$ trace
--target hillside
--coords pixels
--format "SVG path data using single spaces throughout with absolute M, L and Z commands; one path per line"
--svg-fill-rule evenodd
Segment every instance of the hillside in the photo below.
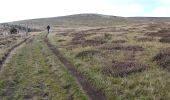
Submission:
M 2 24 L 0 32 L 5 33 L 4 30 L 13 27 L 25 30 L 24 24 L 29 24 L 29 29 L 40 28 L 46 29 L 46 25 L 50 24 L 52 28 L 48 34 L 47 31 L 31 31 L 27 34 L 10 34 L 0 35 L 0 100 L 77 100 L 152 100 L 170 100 L 170 18 L 152 17 L 123 17 L 94 14 L 77 14 L 79 15 L 74 15 L 52 18 L 47 18 L 27 20 Z
M 166 17 L 124 17 L 114 16 L 98 14 L 74 14 L 76 15 L 62 16 L 58 17 L 44 18 L 36 19 L 24 20 L 20 21 L 12 22 L 12 24 L 26 24 L 34 26 L 38 26 L 38 27 L 42 26 L 46 26 L 48 24 L 55 26 L 87 26 L 110 26 L 125 23 L 131 23 L 148 22 L 158 22 L 170 21 L 170 18 Z
M 27 24 L 25 23 L 29 24 L 41 26 L 49 24 L 51 25 L 62 26 L 81 26 L 79 25 L 84 26 L 98 26 L 105 25 L 103 26 L 110 25 L 120 22 L 118 23 L 126 21 L 126 19 L 122 17 L 111 16 L 107 15 L 93 14 L 77 14 L 75 15 L 63 16 L 57 17 L 45 18 L 35 19 L 27 20 L 12 22 L 14 24 Z

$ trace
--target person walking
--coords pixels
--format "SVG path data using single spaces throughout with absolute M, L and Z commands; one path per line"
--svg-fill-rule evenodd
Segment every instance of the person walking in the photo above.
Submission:
M 50 26 L 48 24 L 47 28 L 48 34 L 50 30 Z

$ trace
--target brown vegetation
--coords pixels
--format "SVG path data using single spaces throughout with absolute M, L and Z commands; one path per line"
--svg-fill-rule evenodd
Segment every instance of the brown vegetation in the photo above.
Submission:
M 141 37 L 137 38 L 137 41 L 145 42 L 148 41 L 153 41 L 155 39 L 152 37 Z
M 156 55 L 153 59 L 155 61 L 162 67 L 168 69 L 170 72 L 170 47 L 167 48 L 161 52 Z
M 124 40 L 113 40 L 112 43 L 126 43 L 128 41 Z
M 83 44 L 81 45 L 86 46 L 95 46 L 100 45 L 106 43 L 106 41 L 102 40 L 85 40 Z
M 143 47 L 136 45 L 129 45 L 125 46 L 120 44 L 109 43 L 105 44 L 104 44 L 98 47 L 101 49 L 110 50 L 118 50 L 131 51 L 143 51 L 144 50 Z
M 96 50 L 87 50 L 85 51 L 80 52 L 75 56 L 78 58 L 92 57 L 95 55 L 99 54 L 100 52 Z
M 145 65 L 141 64 L 137 62 L 128 61 L 120 62 L 113 61 L 113 62 L 110 66 L 104 67 L 103 71 L 104 73 L 104 74 L 116 76 L 125 76 L 133 72 L 139 72 L 146 69 L 148 67 Z
M 74 37 L 70 43 L 71 45 L 75 45 L 79 44 L 83 46 L 83 47 L 88 46 L 95 46 L 106 43 L 106 41 L 102 39 L 93 39 L 87 40 L 83 37 L 78 35 L 79 36 Z
M 155 37 L 155 36 L 160 37 L 169 37 L 170 35 L 170 30 L 168 29 L 162 29 L 156 32 L 149 32 L 144 35 Z
M 163 43 L 170 43 L 170 37 L 162 37 L 159 41 Z

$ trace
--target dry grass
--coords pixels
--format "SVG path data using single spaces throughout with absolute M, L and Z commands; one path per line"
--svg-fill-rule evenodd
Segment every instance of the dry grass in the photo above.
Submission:
M 103 27 L 91 30 L 86 31 L 82 34 L 89 34 L 87 35 L 82 35 L 78 38 L 73 40 L 78 42 L 75 44 L 68 44 L 72 42 L 68 36 L 62 37 L 65 40 L 69 39 L 67 42 L 67 47 L 61 47 L 60 49 L 63 53 L 77 68 L 81 72 L 88 77 L 88 78 L 96 88 L 103 91 L 107 95 L 108 100 L 116 99 L 146 99 L 146 100 L 158 98 L 159 99 L 169 99 L 170 97 L 169 90 L 170 92 L 170 79 L 168 78 L 170 74 L 166 69 L 162 69 L 159 67 L 160 65 L 153 61 L 153 57 L 158 54 L 161 50 L 170 46 L 170 43 L 165 43 L 159 42 L 160 37 L 164 37 L 170 34 L 163 30 L 168 30 L 168 28 L 164 28 L 164 26 L 168 26 L 170 24 L 164 25 L 166 24 L 156 24 L 149 26 L 146 22 L 145 24 L 140 23 L 132 25 L 128 24 L 120 25 L 116 25 L 115 28 L 111 27 Z M 59 47 L 64 44 L 56 41 L 61 39 L 59 36 L 53 37 L 51 33 L 49 36 L 51 43 Z M 163 62 L 166 57 L 163 57 L 156 62 L 169 63 L 167 62 Z M 74 38 L 76 36 L 71 33 L 70 36 Z M 66 48 L 71 46 L 71 49 Z M 152 30 L 153 27 L 156 30 Z M 127 77 L 121 77 L 125 75 Z

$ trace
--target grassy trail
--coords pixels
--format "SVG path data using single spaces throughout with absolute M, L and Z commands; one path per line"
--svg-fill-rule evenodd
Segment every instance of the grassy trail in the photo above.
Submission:
M 0 100 L 87 100 L 88 98 L 71 75 L 69 73 L 47 47 L 43 41 L 44 34 L 36 36 L 34 38 L 30 40 L 20 49 L 13 56 L 0 73 Z
M 67 68 L 71 75 L 76 78 L 76 79 L 79 83 L 88 96 L 91 100 L 106 100 L 106 98 L 104 94 L 99 90 L 96 90 L 92 85 L 85 75 L 84 75 L 77 70 L 73 64 L 66 59 L 58 49 L 58 48 L 51 44 L 49 38 L 48 40 L 48 35 L 47 33 L 45 40 L 45 41 L 50 49 L 53 51 L 54 55 L 56 55 L 60 61 L 65 67 L 66 68 Z

